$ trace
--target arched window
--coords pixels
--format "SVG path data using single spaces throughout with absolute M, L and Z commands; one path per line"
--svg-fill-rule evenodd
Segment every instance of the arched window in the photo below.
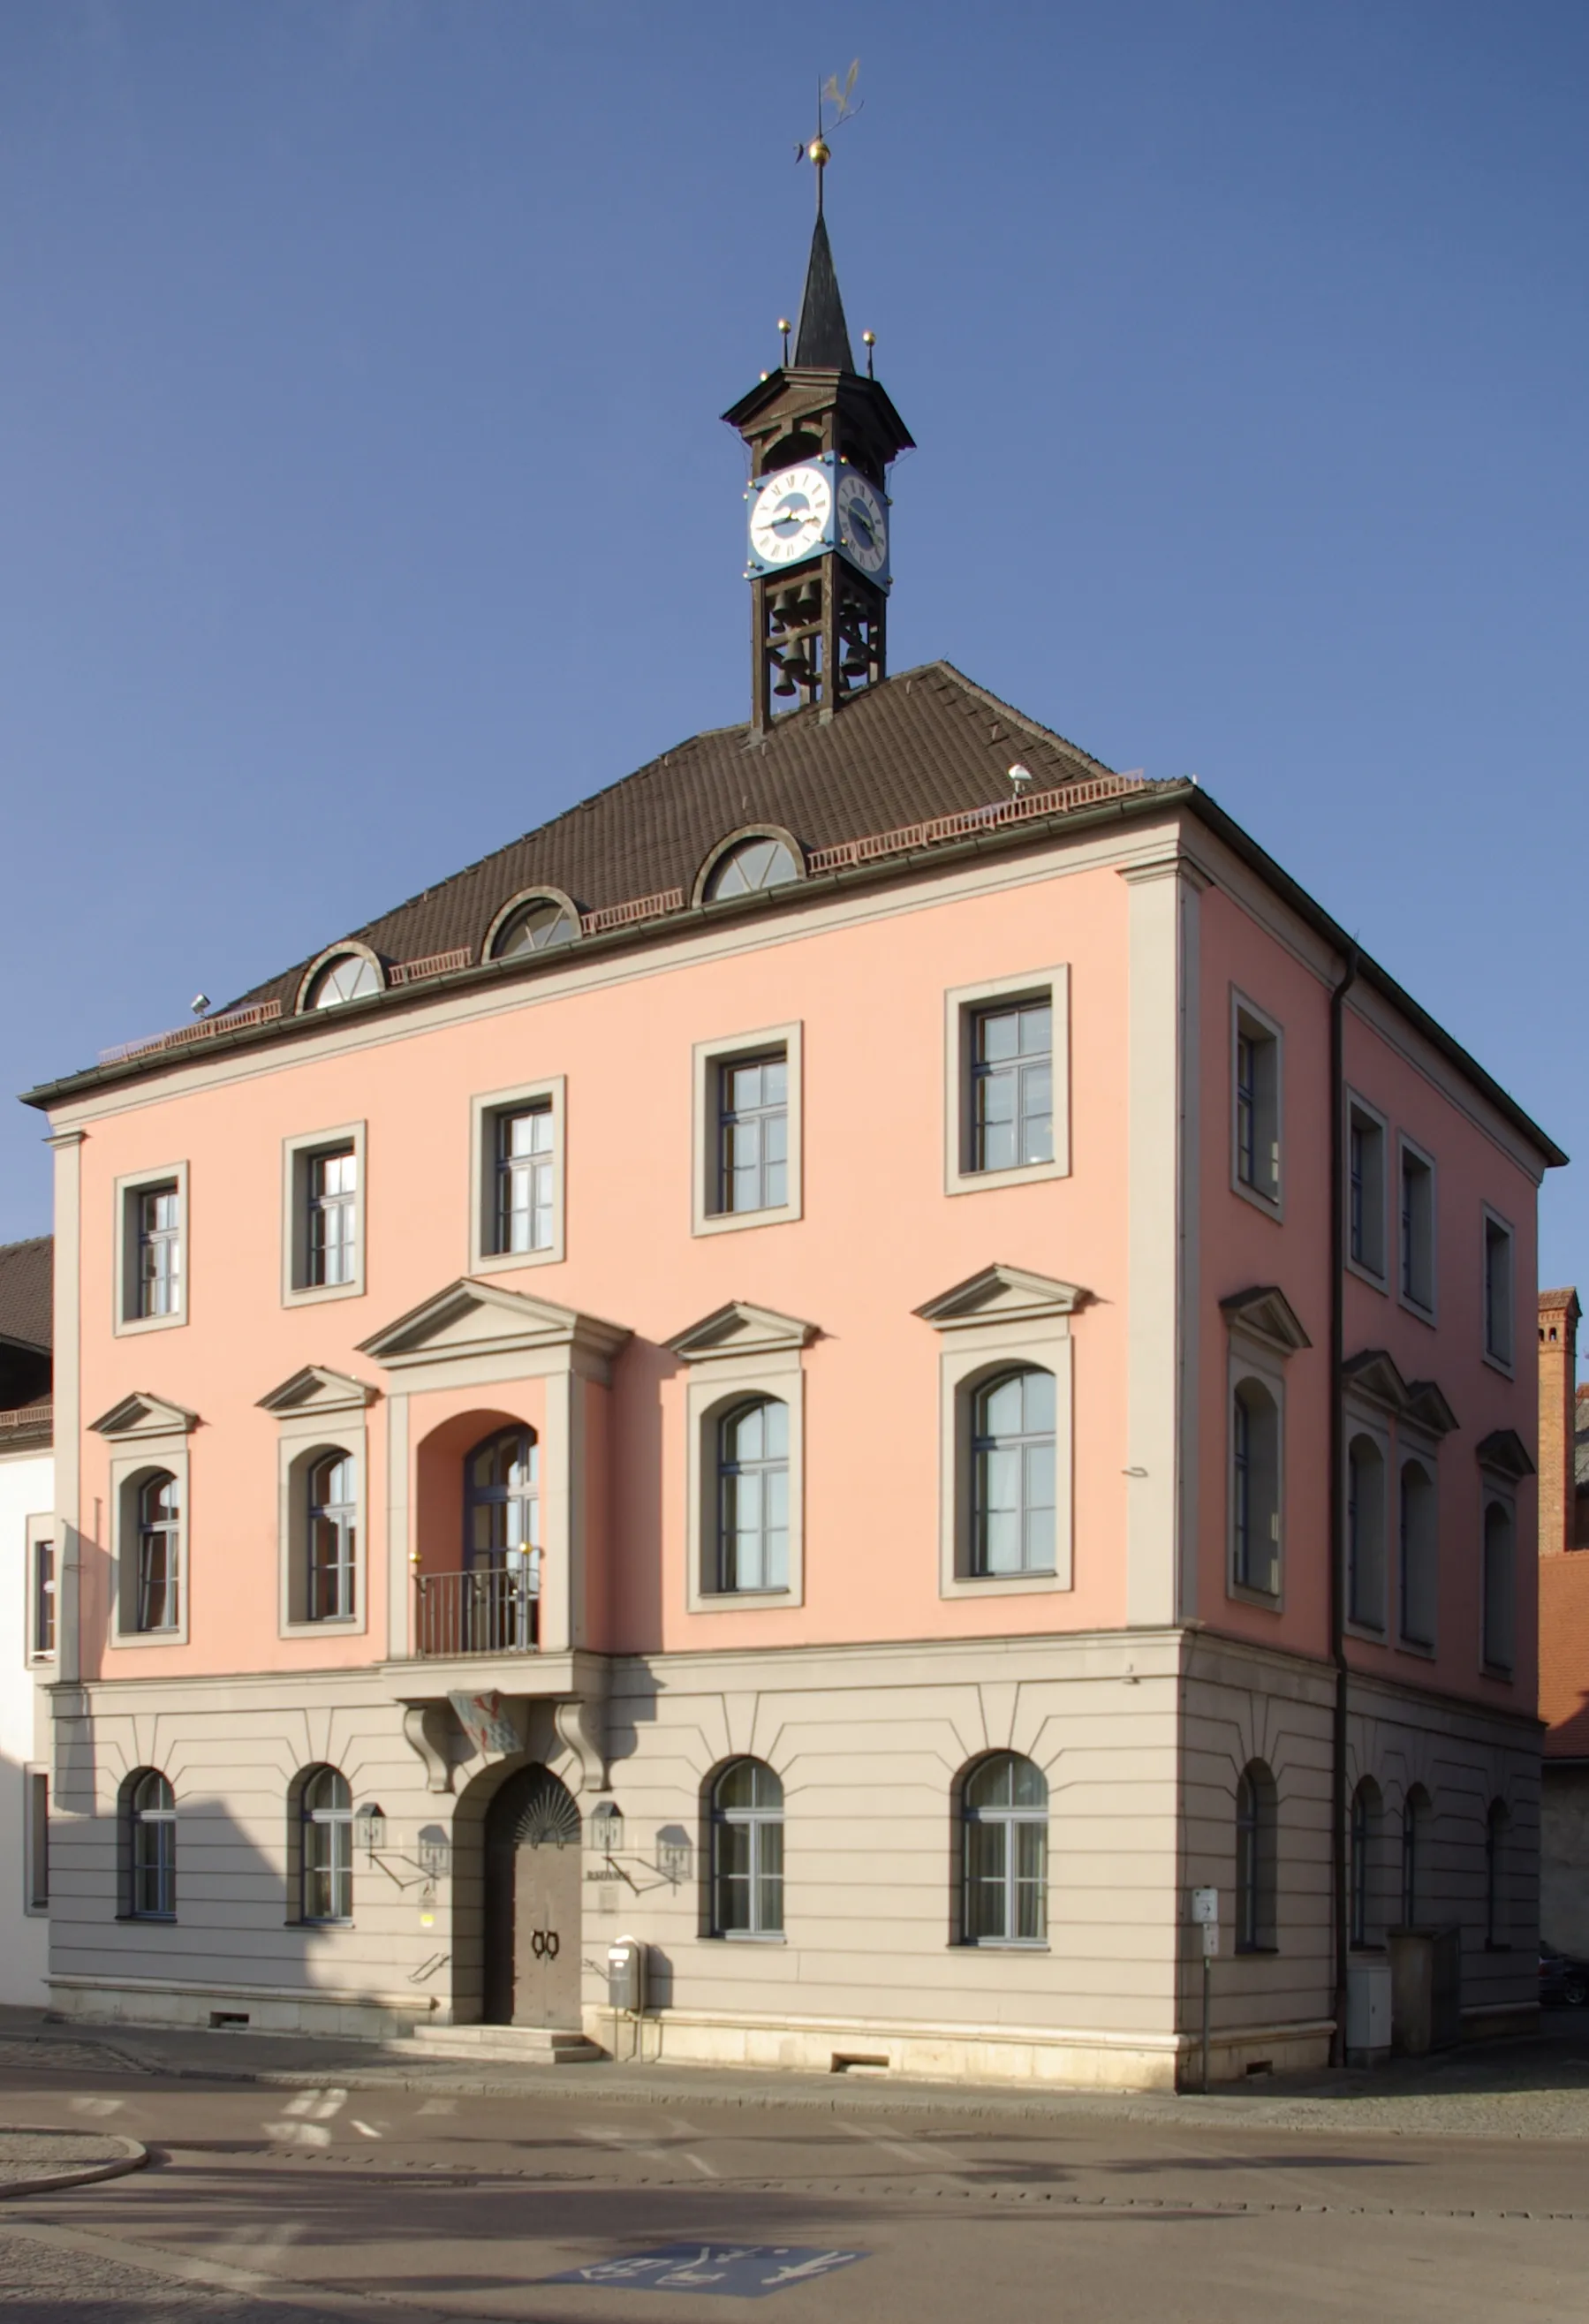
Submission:
M 559 898 L 544 897 L 529 900 L 511 913 L 493 942 L 492 957 L 498 959 L 518 958 L 574 942 L 582 934 L 579 921 L 570 907 Z
M 1510 1510 L 1498 1499 L 1490 1499 L 1484 1508 L 1483 1542 L 1483 1659 L 1489 1670 L 1510 1674 L 1514 1664 L 1514 1586 L 1513 1526 Z
M 1497 1949 L 1506 1949 L 1509 1940 L 1509 1920 L 1505 1890 L 1506 1874 L 1506 1846 L 1509 1820 L 1507 1809 L 1501 1801 L 1494 1800 L 1488 1810 L 1485 1832 L 1485 1891 L 1486 1898 L 1485 1939 L 1487 1946 Z
M 1384 1622 L 1384 1462 L 1377 1443 L 1364 1434 L 1352 1438 L 1347 1456 L 1346 1558 L 1347 1613 L 1351 1620 L 1368 1628 L 1382 1629 Z
M 1029 1758 L 1002 1752 L 981 1762 L 965 1777 L 961 1794 L 961 1936 L 965 1942 L 999 1944 L 1043 1943 L 1047 1937 L 1048 1784 L 1041 1772 Z
M 1423 1893 L 1425 1868 L 1422 1862 L 1431 1806 L 1427 1794 L 1421 1785 L 1415 1785 L 1408 1794 L 1403 1811 L 1401 1829 L 1401 1915 L 1403 1927 L 1415 1927 L 1426 1901 Z
M 712 1926 L 717 1936 L 745 1938 L 774 1936 L 783 1932 L 783 1794 L 779 1776 L 762 1762 L 747 1758 L 732 1763 L 717 1778 L 712 1792 Z
M 1350 1853 L 1350 1941 L 1353 1947 L 1368 1947 L 1374 1921 L 1372 1890 L 1381 1798 L 1373 1781 L 1365 1777 L 1357 1786 L 1351 1803 Z
M 1277 1798 L 1273 1775 L 1264 1764 L 1254 1760 L 1241 1773 L 1236 1795 L 1236 1950 L 1241 1953 L 1273 1950 L 1276 1942 L 1276 1910 Z
M 300 1918 L 305 1923 L 346 1922 L 352 1918 L 352 1827 L 350 1790 L 345 1777 L 335 1768 L 323 1766 L 309 1772 L 302 1781 L 300 1798 Z
M 307 1618 L 310 1620 L 349 1620 L 355 1614 L 356 1546 L 356 1485 L 354 1458 L 346 1452 L 332 1450 L 312 1463 L 307 1473 L 308 1511 Z
M 787 1589 L 789 1567 L 789 1409 L 783 1402 L 771 1398 L 758 1398 L 736 1406 L 723 1416 L 718 1428 L 718 1537 L 716 1588 L 722 1591 L 753 1591 Z
M 1056 1561 L 1056 1384 L 1052 1372 L 1025 1367 L 992 1379 L 975 1393 L 972 1415 L 973 1489 L 972 1571 L 979 1576 L 1054 1572 Z
M 168 1920 L 175 1917 L 176 1830 L 174 1796 L 169 1781 L 156 1770 L 143 1770 L 134 1775 L 124 1788 L 127 1872 L 126 1910 L 130 1917 Z
M 1399 1602 L 1400 1635 L 1405 1643 L 1427 1648 L 1434 1647 L 1436 1633 L 1437 1541 L 1435 1485 L 1424 1463 L 1415 1459 L 1403 1462 L 1400 1476 Z
M 767 890 L 801 878 L 802 868 L 786 842 L 773 835 L 749 837 L 728 851 L 713 868 L 706 885 L 706 900 L 716 900 Z
M 539 1445 L 533 1431 L 523 1426 L 503 1430 L 476 1447 L 466 1460 L 466 1587 L 461 1619 L 465 1652 L 523 1650 L 535 1643 L 540 1573 Z
M 171 1473 L 160 1470 L 144 1478 L 137 1490 L 135 1628 L 142 1633 L 180 1628 L 180 1507 L 178 1482 Z
M 1274 1397 L 1262 1380 L 1251 1377 L 1240 1380 L 1234 1389 L 1232 1412 L 1232 1563 L 1236 1586 L 1273 1596 L 1280 1592 L 1280 1415 Z
M 313 1010 L 331 1008 L 380 992 L 383 982 L 375 965 L 364 954 L 349 953 L 336 957 L 319 973 L 310 988 L 307 1005 Z

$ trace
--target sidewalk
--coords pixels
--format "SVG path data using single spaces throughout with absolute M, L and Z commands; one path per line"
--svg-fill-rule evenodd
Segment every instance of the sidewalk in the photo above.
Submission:
M 0 2199 L 20 2198 L 98 2181 L 139 2169 L 148 2161 L 147 2150 L 137 2141 L 116 2134 L 58 2129 L 0 2128 Z
M 525 2097 L 558 2105 L 666 2103 L 991 2118 L 1122 2120 L 1213 2126 L 1515 2139 L 1589 2138 L 1589 2012 L 1549 2012 L 1537 2038 L 1464 2047 L 1421 2061 L 1398 2060 L 1374 2070 L 1269 2078 L 1199 2096 L 1052 2091 L 999 2085 L 977 2086 L 710 2068 L 605 2063 L 573 2066 L 416 2060 L 371 2043 L 256 2034 L 51 2024 L 38 2012 L 0 2008 L 0 2070 L 43 2067 L 71 2073 L 124 2071 L 202 2080 Z

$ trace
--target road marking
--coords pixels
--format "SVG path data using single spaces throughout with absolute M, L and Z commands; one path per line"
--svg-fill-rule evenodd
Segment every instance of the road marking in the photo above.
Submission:
M 946 2159 L 942 2152 L 893 2139 L 854 2123 L 841 2122 L 836 2126 L 846 2134 L 873 2144 L 916 2165 L 929 2163 L 941 2170 Z M 947 2157 L 952 2166 L 956 2158 Z
M 126 2102 L 121 2099 L 88 2097 L 73 2097 L 69 2101 L 69 2108 L 76 2112 L 101 2117 L 106 2117 L 125 2109 Z
M 381 2131 L 356 2118 L 351 2118 L 351 2127 L 367 2138 L 380 2140 L 383 2135 Z
M 718 2179 L 722 2175 L 716 2167 L 700 2156 L 687 2151 L 684 2159 L 705 2176 L 711 2179 Z
M 439 2115 L 451 2115 L 457 2113 L 457 2102 L 455 2098 L 433 2098 L 421 2103 L 417 2111 L 420 2116 Z

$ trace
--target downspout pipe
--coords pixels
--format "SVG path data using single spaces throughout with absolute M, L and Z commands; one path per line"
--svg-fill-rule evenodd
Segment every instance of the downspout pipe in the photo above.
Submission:
M 1330 1260 L 1332 1272 L 1329 1356 L 1329 1423 L 1328 1555 L 1331 1655 L 1335 1674 L 1331 1781 L 1334 1997 L 1330 2063 L 1337 2068 L 1345 2062 L 1350 1925 L 1347 1771 L 1348 1669 L 1344 1637 L 1344 1425 L 1342 1389 L 1344 1359 L 1345 1194 L 1346 1136 L 1344 1030 L 1345 998 L 1357 975 L 1358 952 L 1354 945 L 1347 948 L 1341 979 L 1332 987 L 1330 1006 L 1331 1154 L 1329 1178 L 1331 1202 Z

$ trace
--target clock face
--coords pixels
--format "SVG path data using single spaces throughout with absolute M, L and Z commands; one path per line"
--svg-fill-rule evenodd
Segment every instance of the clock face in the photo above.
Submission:
M 815 466 L 799 466 L 781 471 L 765 482 L 753 503 L 750 519 L 750 540 L 753 553 L 764 566 L 785 565 L 812 553 L 824 541 L 832 509 L 832 495 L 827 477 Z
M 888 551 L 886 508 L 882 497 L 869 483 L 851 470 L 840 477 L 837 491 L 838 541 L 851 559 L 864 574 L 874 575 L 883 568 Z

